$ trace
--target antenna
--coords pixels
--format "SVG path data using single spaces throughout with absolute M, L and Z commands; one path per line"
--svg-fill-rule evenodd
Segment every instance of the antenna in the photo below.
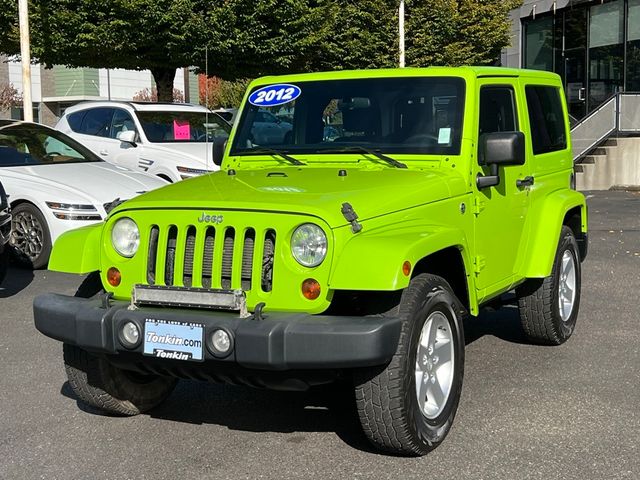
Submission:
M 208 139 L 209 137 L 209 111 L 208 98 L 209 100 L 208 91 L 208 45 L 205 45 L 205 106 L 206 110 L 205 115 L 205 146 L 206 152 L 205 151 L 206 166 L 209 170 L 209 157 L 210 151 Z

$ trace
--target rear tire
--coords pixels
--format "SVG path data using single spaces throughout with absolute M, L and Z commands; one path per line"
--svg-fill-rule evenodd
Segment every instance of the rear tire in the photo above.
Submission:
M 530 280 L 516 291 L 518 298 L 520 318 L 523 329 L 528 338 L 534 343 L 546 345 L 561 345 L 573 334 L 579 309 L 581 284 L 581 272 L 580 257 L 577 244 L 572 229 L 563 225 L 551 275 L 543 279 L 534 279 Z
M 105 358 L 94 355 L 76 346 L 64 344 L 63 348 L 65 368 L 70 386 L 82 402 L 101 411 L 114 415 L 131 416 L 147 411 L 163 402 L 171 393 L 177 383 L 177 379 L 152 375 L 143 375 L 117 368 L 108 362 Z
M 415 277 L 403 293 L 399 306 L 391 312 L 402 317 L 402 328 L 396 353 L 388 365 L 374 369 L 364 369 L 355 375 L 355 390 L 358 413 L 365 434 L 372 444 L 381 450 L 400 455 L 424 455 L 439 445 L 444 439 L 452 426 L 461 394 L 464 366 L 464 338 L 462 321 L 466 312 L 445 280 L 435 275 L 422 274 Z

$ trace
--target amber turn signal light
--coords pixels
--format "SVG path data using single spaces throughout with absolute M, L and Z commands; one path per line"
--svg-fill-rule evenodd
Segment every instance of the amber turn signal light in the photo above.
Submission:
M 121 275 L 120 271 L 116 268 L 115 267 L 111 267 L 107 272 L 107 280 L 110 285 L 114 287 L 116 287 L 120 285 L 121 281 Z
M 409 276 L 411 272 L 411 263 L 408 261 L 403 262 L 402 271 L 405 276 Z
M 303 281 L 301 289 L 304 297 L 310 300 L 315 300 L 320 296 L 321 290 L 320 284 L 314 279 L 307 279 Z

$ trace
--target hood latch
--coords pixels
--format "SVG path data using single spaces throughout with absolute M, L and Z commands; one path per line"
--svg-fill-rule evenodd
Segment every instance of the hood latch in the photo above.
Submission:
M 352 229 L 353 234 L 360 232 L 362 229 L 362 225 L 357 221 L 358 217 L 350 203 L 343 203 L 342 206 L 341 212 L 344 217 L 347 221 L 351 223 Z

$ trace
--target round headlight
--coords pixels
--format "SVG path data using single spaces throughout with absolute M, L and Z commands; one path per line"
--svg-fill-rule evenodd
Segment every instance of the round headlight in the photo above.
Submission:
M 294 232 L 291 239 L 291 248 L 292 254 L 298 263 L 306 267 L 314 267 L 320 264 L 325 259 L 327 251 L 327 238 L 324 232 L 319 226 L 308 223 L 299 226 Z
M 134 221 L 129 218 L 122 218 L 116 221 L 112 229 L 111 236 L 112 244 L 115 250 L 121 255 L 125 257 L 133 257 L 138 249 L 140 241 L 140 235 L 138 227 Z

